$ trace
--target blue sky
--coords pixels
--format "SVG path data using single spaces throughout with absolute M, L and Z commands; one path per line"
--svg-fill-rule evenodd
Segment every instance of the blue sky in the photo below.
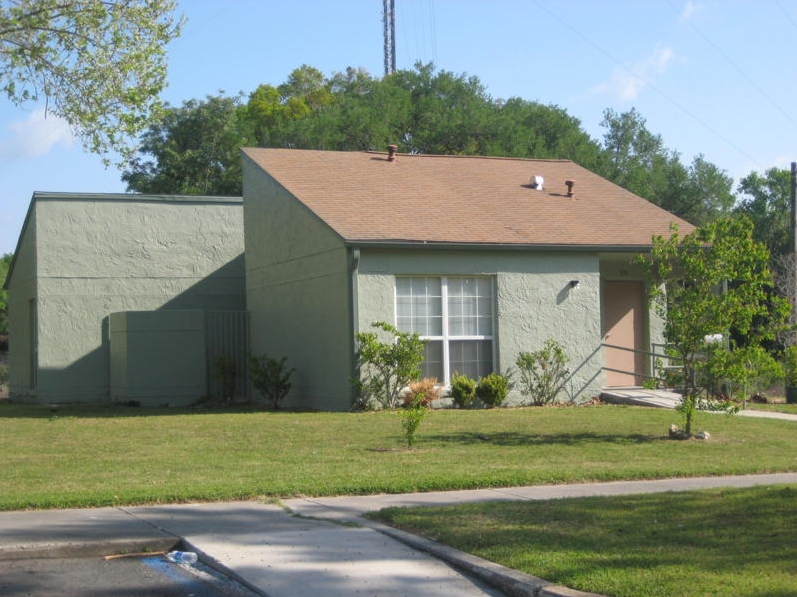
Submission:
M 637 108 L 651 131 L 661 135 L 667 147 L 680 153 L 686 163 L 699 153 L 737 179 L 750 173 L 797 162 L 797 80 L 794 63 L 797 52 L 797 0 L 396 0 L 396 67 L 409 69 L 417 61 L 434 62 L 438 69 L 478 77 L 494 99 L 516 97 L 564 107 L 594 139 L 603 137 L 600 121 L 606 107 L 621 112 Z M 295 68 L 307 63 L 328 75 L 353 67 L 363 67 L 376 77 L 383 74 L 382 0 L 182 0 L 179 7 L 188 19 L 182 36 L 169 46 L 169 86 L 163 97 L 173 105 L 223 91 L 229 94 L 248 93 L 262 83 L 281 84 Z M 33 191 L 125 192 L 118 169 L 104 169 L 99 157 L 84 152 L 63 123 L 52 117 L 44 118 L 41 106 L 16 107 L 0 101 L 0 253 L 13 252 Z

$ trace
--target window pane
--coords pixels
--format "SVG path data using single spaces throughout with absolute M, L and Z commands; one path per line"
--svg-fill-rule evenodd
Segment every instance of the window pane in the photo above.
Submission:
M 407 277 L 397 277 L 396 282 L 396 300 L 397 326 L 399 330 L 417 333 L 421 335 L 442 335 L 441 282 L 439 278 Z
M 477 341 L 451 341 L 449 345 L 449 371 L 452 375 L 455 371 L 466 375 L 474 379 L 488 375 L 493 370 L 492 363 L 492 341 L 488 340 L 479 340 Z
M 442 341 L 427 341 L 425 344 L 425 357 L 421 367 L 422 371 L 422 377 L 429 378 L 434 378 L 441 382 L 444 378 L 443 373 L 443 346 Z
M 492 323 L 493 309 L 492 286 L 490 278 L 448 278 L 448 283 L 449 335 L 454 336 L 470 336 L 477 335 L 492 336 Z

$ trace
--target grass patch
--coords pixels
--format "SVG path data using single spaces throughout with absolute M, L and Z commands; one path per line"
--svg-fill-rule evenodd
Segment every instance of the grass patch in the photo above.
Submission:
M 764 404 L 748 402 L 747 405 L 747 409 L 752 410 L 763 411 L 778 412 L 790 414 L 797 414 L 797 404 L 791 404 L 783 402 L 773 402 Z
M 713 436 L 709 442 L 667 440 L 667 428 L 680 417 L 670 410 L 614 406 L 435 411 L 426 416 L 412 450 L 407 450 L 399 413 L 315 413 L 164 410 L 115 407 L 61 407 L 55 410 L 0 401 L 0 437 L 5 461 L 0 469 L 0 509 L 75 507 L 296 496 L 389 493 L 573 482 L 772 472 L 797 470 L 797 436 L 793 422 L 705 414 L 698 417 L 697 428 L 708 428 Z
M 431 508 L 387 509 L 371 517 L 518 570 L 580 590 L 619 597 L 699 597 L 737 595 L 777 597 L 797 594 L 797 536 L 792 531 L 797 525 L 797 485 L 740 489 L 543 501 L 505 502 Z

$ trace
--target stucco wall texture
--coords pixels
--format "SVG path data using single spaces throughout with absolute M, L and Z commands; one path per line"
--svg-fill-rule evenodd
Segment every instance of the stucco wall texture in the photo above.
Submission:
M 10 391 L 12 397 L 50 403 L 109 399 L 108 316 L 113 312 L 188 309 L 245 310 L 243 256 L 243 212 L 241 198 L 163 197 L 132 195 L 84 195 L 36 193 L 32 200 L 9 281 L 9 294 L 15 297 L 10 307 L 11 376 Z M 25 337 L 38 338 L 38 346 L 25 346 Z M 32 375 L 31 366 L 38 362 L 37 375 Z
M 353 345 L 349 264 L 349 253 L 341 238 L 293 198 L 258 167 L 244 158 L 246 265 L 247 306 L 250 312 L 251 351 L 254 355 L 266 354 L 274 358 L 288 357 L 287 366 L 297 368 L 292 380 L 292 391 L 283 404 L 287 407 L 329 410 L 348 410 L 352 401 Z
M 553 338 L 564 346 L 570 359 L 569 366 L 574 373 L 560 399 L 587 398 L 599 394 L 603 380 L 602 368 L 599 258 L 593 254 L 563 254 L 539 252 L 494 251 L 382 251 L 363 251 L 360 263 L 358 281 L 359 329 L 368 331 L 372 322 L 380 320 L 395 322 L 395 276 L 400 275 L 431 276 L 488 276 L 495 280 L 495 309 L 494 370 L 504 372 L 513 368 L 519 352 L 539 350 L 547 338 Z M 524 399 L 516 388 L 511 392 L 508 404 L 520 404 Z M 578 287 L 570 288 L 572 280 L 578 280 Z

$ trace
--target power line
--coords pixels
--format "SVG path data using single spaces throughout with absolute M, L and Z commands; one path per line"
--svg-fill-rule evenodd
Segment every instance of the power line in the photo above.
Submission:
M 797 122 L 768 94 L 740 67 L 690 19 L 688 23 L 698 35 L 732 66 L 748 83 L 754 89 L 788 120 L 797 127 Z M 678 13 L 678 9 L 668 0 L 668 4 Z
M 650 88 L 682 112 L 746 158 L 760 167 L 766 167 L 717 130 L 677 101 L 665 93 L 644 76 L 639 74 L 631 68 L 622 63 L 609 52 L 563 19 L 557 14 L 542 4 L 539 0 L 535 0 L 535 4 L 546 13 L 586 42 L 616 65 L 642 81 Z

